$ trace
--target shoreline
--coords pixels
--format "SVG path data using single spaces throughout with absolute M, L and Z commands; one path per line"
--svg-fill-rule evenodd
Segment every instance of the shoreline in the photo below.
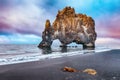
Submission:
M 16 56 L 12 55 L 7 57 L 5 56 L 6 57 L 1 57 L 0 60 L 0 65 L 7 65 L 16 64 L 30 62 L 38 61 L 42 60 L 51 59 L 64 57 L 69 56 L 79 55 L 83 55 L 87 53 L 88 55 L 88 53 L 91 54 L 95 54 L 100 52 L 104 52 L 112 50 L 113 49 L 108 48 L 104 47 L 106 48 L 102 47 L 96 47 L 99 49 L 89 50 L 84 50 L 80 49 L 82 50 L 73 51 L 69 51 L 65 52 L 66 50 L 67 49 L 63 49 L 64 51 L 60 53 L 60 52 L 55 51 L 51 52 L 53 53 L 47 54 L 42 55 L 38 53 L 29 54 L 25 54 L 17 55 Z
M 74 51 L 65 51 L 68 49 L 62 49 L 62 51 L 61 52 L 57 51 L 48 51 L 47 49 L 47 52 L 51 52 L 48 54 L 45 52 L 45 54 L 43 53 L 43 55 L 39 54 L 41 53 L 26 54 L 12 55 L 6 56 L 6 55 L 2 57 L 0 57 L 0 65 L 6 65 L 17 64 L 21 63 L 32 62 L 42 60 L 50 59 L 59 58 L 67 56 L 82 55 L 87 54 L 85 53 L 89 54 L 87 53 L 92 54 L 96 54 L 96 53 L 108 51 L 112 50 L 114 50 L 109 48 L 103 47 L 97 47 L 97 49 L 92 50 L 82 49 Z M 44 52 L 44 49 L 43 48 L 43 52 Z M 45 50 L 46 51 L 46 48 Z
M 120 78 L 120 63 L 120 50 L 112 50 L 110 51 L 102 52 L 95 54 L 87 54 L 81 55 L 67 56 L 59 58 L 51 59 L 50 60 L 48 59 L 42 61 L 38 61 L 23 63 L 7 65 L 0 66 L 0 80 L 119 80 Z M 82 70 L 81 71 L 87 68 L 91 68 L 96 70 L 97 71 L 97 75 L 93 76 L 80 72 L 73 73 L 65 72 L 64 73 L 61 69 L 65 66 L 67 66 L 72 67 L 78 70 Z

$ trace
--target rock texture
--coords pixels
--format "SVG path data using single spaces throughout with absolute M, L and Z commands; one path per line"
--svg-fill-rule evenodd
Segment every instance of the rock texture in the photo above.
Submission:
M 52 25 L 51 25 L 49 20 L 46 20 L 45 29 L 42 34 L 43 41 L 42 39 L 42 41 L 39 45 L 39 47 L 50 47 L 53 41 L 53 40 L 58 39 L 59 39 L 62 44 L 62 46 L 65 46 L 70 43 L 74 42 L 78 44 L 83 44 L 83 47 L 95 47 L 95 41 L 97 36 L 95 30 L 95 24 L 94 20 L 90 17 L 84 14 L 76 14 L 74 8 L 69 7 L 65 7 L 63 10 L 59 11 L 58 12 L 58 13 L 55 20 Z

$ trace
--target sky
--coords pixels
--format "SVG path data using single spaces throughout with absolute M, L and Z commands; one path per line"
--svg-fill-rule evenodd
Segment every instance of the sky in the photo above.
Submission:
M 98 40 L 99 42 L 104 40 L 105 39 L 109 41 L 119 41 L 120 37 L 120 4 L 119 6 L 120 0 L 79 0 L 0 0 L 0 44 L 38 44 L 41 40 L 41 34 L 44 29 L 44 26 L 46 19 L 50 19 L 51 23 L 53 22 L 56 16 L 57 12 L 67 6 L 71 6 L 71 7 L 75 8 L 76 13 L 82 13 L 92 17 L 95 21 L 95 27 L 98 37 L 99 38 L 103 40 Z

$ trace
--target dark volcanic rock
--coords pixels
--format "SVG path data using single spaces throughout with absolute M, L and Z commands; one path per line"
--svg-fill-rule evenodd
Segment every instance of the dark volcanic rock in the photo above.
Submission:
M 46 20 L 45 29 L 42 33 L 42 41 L 39 45 L 39 47 L 42 47 L 40 48 L 45 47 L 50 47 L 52 43 L 52 35 L 51 37 L 52 33 L 52 28 L 49 20 Z
M 55 20 L 52 25 L 51 25 L 49 20 L 46 20 L 45 29 L 42 34 L 42 38 L 43 38 L 42 42 L 39 45 L 39 47 L 50 47 L 53 41 L 53 40 L 58 39 L 59 39 L 62 44 L 62 46 L 65 46 L 70 43 L 74 42 L 78 44 L 83 44 L 83 47 L 94 47 L 95 45 L 95 41 L 97 36 L 95 30 L 95 24 L 94 20 L 90 17 L 84 14 L 76 14 L 74 8 L 69 7 L 65 7 L 63 10 L 59 11 L 58 12 L 58 13 Z

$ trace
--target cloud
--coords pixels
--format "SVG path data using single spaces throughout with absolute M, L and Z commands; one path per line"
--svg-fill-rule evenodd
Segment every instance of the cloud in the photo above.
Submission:
M 26 34 L 31 34 L 29 33 L 33 34 L 40 35 L 44 28 L 44 24 L 47 18 L 48 19 L 52 19 L 53 21 L 53 17 L 51 13 L 47 12 L 48 11 L 43 8 L 37 5 L 38 0 L 30 0 L 32 1 L 26 0 L 22 0 L 20 5 L 18 5 L 7 10 L 3 11 L 1 11 L 0 16 L 0 22 L 2 22 L 4 24 L 9 25 L 9 26 L 11 29 L 11 33 L 13 32 L 17 33 L 15 32 Z M 1 26 L 0 27 L 3 27 L 7 29 L 5 25 L 3 25 Z M 41 0 L 38 2 L 42 2 Z M 43 5 L 41 4 L 43 3 L 39 4 L 39 5 Z M 10 33 L 10 30 L 9 31 Z
M 98 19 L 96 21 L 96 29 L 99 37 L 107 37 L 105 36 L 115 38 L 120 38 L 120 26 L 119 28 L 120 24 L 119 22 L 120 20 L 120 14 L 116 13 L 117 14 L 110 15 L 106 15 L 102 16 Z M 104 17 L 104 18 L 103 19 L 103 17 Z

